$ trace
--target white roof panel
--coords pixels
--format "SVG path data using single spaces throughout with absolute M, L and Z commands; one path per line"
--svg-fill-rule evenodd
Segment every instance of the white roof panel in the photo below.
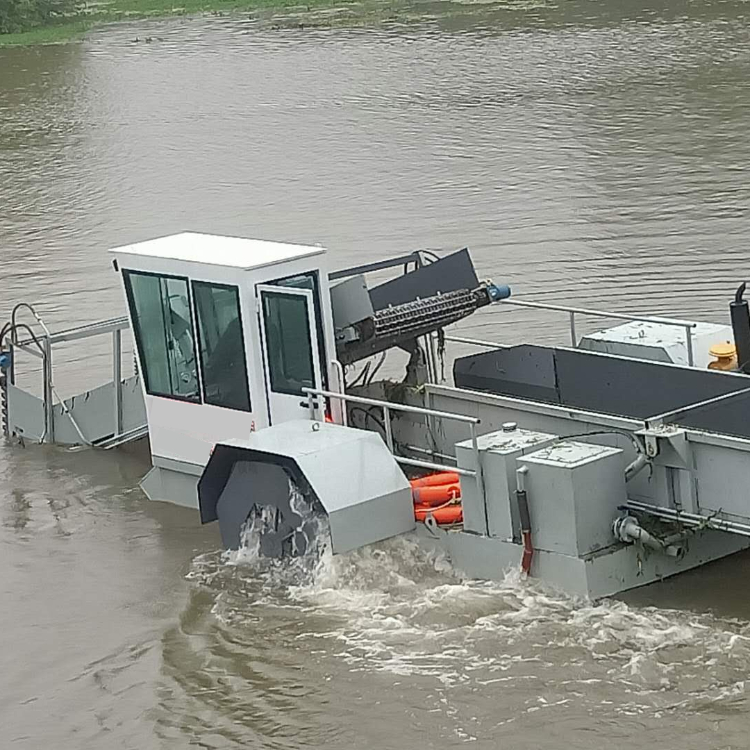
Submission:
M 247 270 L 323 253 L 324 249 L 318 246 L 309 246 L 197 233 L 186 232 L 111 249 L 111 252 L 231 267 Z

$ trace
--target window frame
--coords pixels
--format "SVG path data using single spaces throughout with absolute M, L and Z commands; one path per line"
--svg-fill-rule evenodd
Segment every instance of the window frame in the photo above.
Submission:
M 242 309 L 242 299 L 239 285 L 193 279 L 189 281 L 191 298 L 191 309 L 197 344 L 196 358 L 200 373 L 200 394 L 203 404 L 247 414 L 252 412 L 252 395 L 250 385 L 250 374 L 248 365 Z M 204 374 L 203 346 L 197 297 L 194 291 L 195 287 L 205 287 L 234 292 L 236 297 L 241 346 L 242 361 L 246 379 L 248 403 L 248 409 L 239 409 L 234 407 L 212 403 L 207 399 Z
M 318 346 L 318 355 L 321 366 L 321 383 L 324 390 L 328 390 L 328 377 L 327 364 L 328 356 L 326 347 L 327 343 L 321 294 L 320 273 L 318 269 L 313 269 L 274 279 L 273 281 L 263 282 L 263 284 L 270 286 L 276 286 L 281 289 L 306 289 L 313 293 L 313 310 Z M 310 279 L 310 286 L 294 286 L 289 282 L 301 278 Z
M 269 320 L 264 295 L 270 294 L 305 303 L 305 297 L 294 293 L 295 289 L 288 287 L 281 287 L 270 284 L 269 286 L 275 286 L 274 290 L 264 289 L 259 293 L 263 316 L 263 321 L 264 357 L 270 350 L 267 328 L 266 327 Z M 291 396 L 298 398 L 305 398 L 304 390 L 279 389 L 274 387 L 274 370 L 271 362 L 267 360 L 268 378 L 268 392 L 278 395 Z M 304 307 L 306 328 L 308 335 L 309 352 L 310 358 L 309 363 L 313 378 L 312 387 L 315 387 L 315 349 L 309 333 L 311 328 L 310 311 L 306 303 Z
M 136 345 L 140 370 L 146 393 L 150 396 L 199 405 L 203 403 L 202 396 L 203 391 L 202 374 L 199 359 L 199 355 L 195 345 L 196 323 L 194 315 L 190 278 L 173 274 L 161 273 L 128 268 L 123 268 L 121 271 L 126 294 L 133 333 Z M 149 369 L 144 364 L 144 351 L 141 338 L 140 322 L 137 317 L 137 309 L 130 279 L 131 275 L 137 275 L 161 279 L 168 279 L 185 282 L 190 316 L 191 333 L 193 334 L 193 353 L 195 361 L 196 380 L 198 385 L 198 391 L 195 397 L 178 394 L 158 392 L 150 388 L 149 379 Z

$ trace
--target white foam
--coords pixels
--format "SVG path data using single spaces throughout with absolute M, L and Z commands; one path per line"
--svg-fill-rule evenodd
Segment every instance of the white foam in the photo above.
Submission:
M 572 696 L 629 716 L 681 707 L 685 711 L 744 693 L 744 678 L 750 659 L 750 634 L 745 624 L 704 615 L 653 608 L 635 608 L 614 600 L 595 604 L 564 595 L 512 570 L 498 583 L 467 580 L 453 570 L 444 557 L 426 552 L 411 538 L 401 537 L 345 555 L 332 555 L 329 544 L 312 545 L 310 554 L 289 561 L 265 560 L 254 554 L 241 553 L 227 558 L 224 566 L 217 555 L 195 561 L 193 578 L 218 591 L 216 615 L 234 621 L 261 605 L 296 609 L 301 621 L 312 616 L 325 618 L 326 631 L 302 629 L 300 637 L 348 665 L 349 671 L 386 673 L 403 678 L 431 679 L 441 691 L 458 685 L 484 687 L 501 684 L 529 690 L 545 673 L 564 674 L 544 703 L 532 702 L 535 710 L 561 711 Z M 227 581 L 219 582 L 224 568 L 244 582 L 246 598 L 224 596 Z

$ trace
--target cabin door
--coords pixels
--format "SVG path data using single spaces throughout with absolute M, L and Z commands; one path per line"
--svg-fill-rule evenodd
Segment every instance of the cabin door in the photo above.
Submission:
M 303 388 L 322 388 L 321 367 L 315 318 L 313 294 L 312 290 L 264 285 L 257 285 L 265 385 L 267 397 L 270 424 L 309 417 L 308 400 Z

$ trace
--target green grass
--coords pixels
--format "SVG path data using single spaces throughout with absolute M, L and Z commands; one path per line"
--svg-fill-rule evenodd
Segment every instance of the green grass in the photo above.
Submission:
M 104 23 L 153 17 L 166 17 L 180 15 L 195 15 L 205 13 L 225 13 L 297 8 L 304 11 L 353 6 L 358 0 L 106 0 L 100 3 L 90 3 L 85 13 L 67 22 L 36 28 L 25 32 L 0 35 L 0 46 L 19 46 L 43 44 L 59 44 L 79 39 L 92 28 Z
M 0 46 L 26 46 L 31 45 L 64 43 L 82 37 L 92 26 L 92 22 L 76 20 L 68 23 L 64 23 L 41 27 L 24 32 L 4 34 L 0 34 Z

